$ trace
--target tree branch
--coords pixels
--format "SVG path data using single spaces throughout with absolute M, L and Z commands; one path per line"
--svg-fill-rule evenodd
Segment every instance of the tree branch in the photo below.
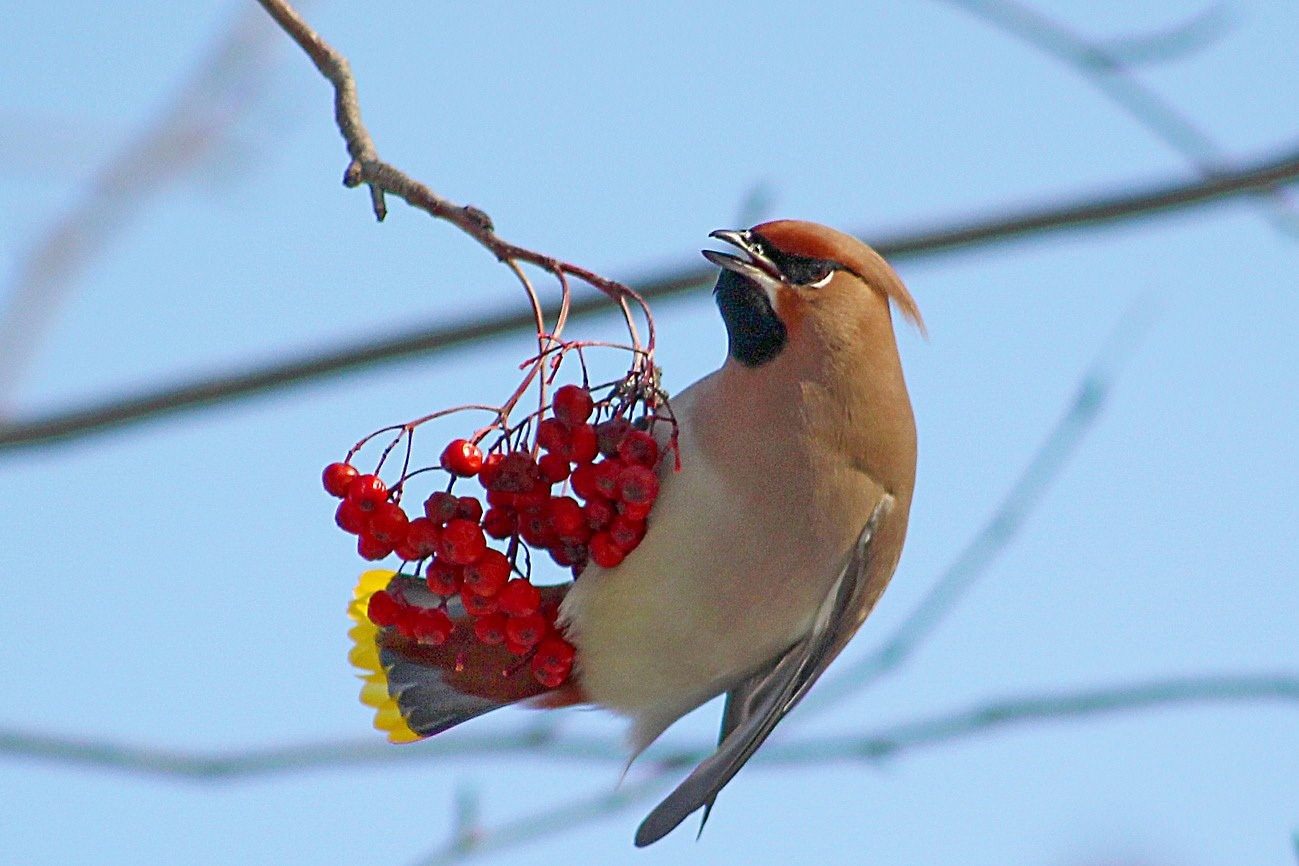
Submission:
M 828 738 L 785 744 L 768 744 L 755 757 L 754 763 L 767 766 L 832 763 L 850 759 L 879 761 L 916 748 L 938 745 L 978 734 L 1037 721 L 1082 718 L 1137 709 L 1147 709 L 1181 703 L 1240 700 L 1246 696 L 1299 702 L 1299 677 L 1281 676 L 1181 678 L 1146 682 L 1123 689 L 1101 689 L 989 702 L 960 712 L 936 716 L 892 728 L 880 734 L 857 737 Z M 417 863 L 421 866 L 446 866 L 480 854 L 520 846 L 571 830 L 576 823 L 588 823 L 648 800 L 663 789 L 674 763 L 654 765 L 648 777 L 604 796 L 570 802 L 491 828 L 477 827 L 471 844 L 458 844 L 456 839 Z M 688 767 L 707 754 L 707 749 L 697 753 L 677 752 L 670 757 Z M 1299 854 L 1299 834 L 1295 848 Z
M 237 781 L 273 775 L 363 765 L 462 760 L 519 753 L 567 762 L 617 765 L 626 760 L 625 746 L 618 738 L 563 735 L 535 737 L 526 728 L 511 734 L 478 734 L 461 731 L 400 748 L 377 739 L 339 741 L 214 753 L 136 746 L 112 741 L 57 736 L 10 727 L 0 730 L 0 757 L 34 760 L 45 763 L 206 783 Z M 1123 712 L 1208 703 L 1240 704 L 1274 701 L 1299 704 L 1299 674 L 1273 673 L 1173 677 L 1088 689 L 980 701 L 965 709 L 945 712 L 863 734 L 767 743 L 751 762 L 758 766 L 814 765 L 847 759 L 874 761 L 1034 722 L 1074 720 Z M 714 751 L 715 743 L 654 746 L 641 761 L 652 766 L 676 769 L 691 766 Z
M 253 9 L 237 15 L 162 109 L 143 129 L 118 148 L 90 179 L 77 204 L 50 225 L 20 257 L 0 317 L 0 383 L 0 415 L 9 415 L 11 400 L 52 319 L 81 272 L 141 210 L 150 198 L 182 178 L 223 142 L 231 127 L 255 105 L 266 86 L 265 74 L 273 31 Z
M 529 332 L 535 327 L 531 311 L 513 310 L 493 313 L 471 322 L 431 325 L 399 332 L 383 339 L 357 341 L 339 348 L 307 353 L 298 358 L 219 373 L 198 379 L 115 396 L 24 420 L 0 425 L 0 453 L 79 441 L 87 437 L 190 410 L 252 397 L 412 358 L 432 356 L 478 340 L 514 332 Z M 941 253 L 982 247 L 1056 231 L 1084 229 L 1228 200 L 1258 190 L 1299 181 L 1299 146 L 1277 156 L 1218 173 L 1210 179 L 1149 184 L 1141 189 L 1004 212 L 1000 215 L 966 219 L 916 231 L 860 233 L 893 261 L 925 258 Z M 686 293 L 715 278 L 715 268 L 685 265 L 638 280 L 643 298 L 656 300 Z M 607 301 L 595 294 L 574 298 L 569 319 L 584 317 L 607 308 Z
M 1016 0 L 944 0 L 1073 68 L 1084 80 L 1194 166 L 1204 178 L 1213 177 L 1223 168 L 1228 155 L 1187 115 L 1133 75 L 1120 45 L 1112 48 L 1087 39 L 1043 13 Z M 1202 45 L 1206 34 L 1223 29 L 1227 17 L 1219 6 L 1192 20 L 1190 28 L 1178 28 L 1143 42 L 1145 56 L 1170 47 L 1186 50 L 1188 34 L 1198 34 Z M 1294 238 L 1299 231 L 1299 220 L 1281 188 L 1273 187 L 1253 191 L 1265 206 L 1264 215 L 1276 230 Z
M 310 58 L 320 72 L 335 88 L 335 119 L 351 159 L 344 173 L 344 185 L 350 188 L 364 184 L 370 188 L 373 211 L 380 222 L 386 217 L 385 194 L 391 194 L 433 217 L 450 223 L 472 238 L 503 263 L 525 262 L 551 273 L 572 276 L 597 289 L 616 302 L 632 301 L 640 307 L 650 325 L 649 350 L 653 349 L 652 319 L 642 298 L 628 286 L 571 263 L 505 241 L 496 234 L 492 220 L 484 211 L 471 205 L 456 204 L 379 158 L 376 146 L 362 120 L 356 85 L 348 61 L 311 28 L 287 0 L 257 0 L 260 4 Z

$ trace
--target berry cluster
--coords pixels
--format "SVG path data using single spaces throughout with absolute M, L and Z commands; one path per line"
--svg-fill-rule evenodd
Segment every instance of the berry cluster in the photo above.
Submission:
M 535 447 L 526 447 L 527 437 L 506 435 L 486 455 L 474 441 L 455 439 L 441 452 L 440 467 L 452 478 L 447 490 L 435 492 L 424 501 L 422 514 L 412 517 L 399 504 L 409 473 L 391 491 L 376 474 L 361 474 L 350 462 L 332 463 L 322 473 L 325 490 L 341 500 L 335 516 L 338 527 L 357 536 L 357 550 L 364 559 L 379 560 L 393 553 L 421 570 L 431 592 L 442 598 L 441 606 L 430 608 L 408 604 L 395 593 L 379 591 L 370 598 L 368 616 L 379 627 L 393 627 L 409 639 L 434 645 L 446 643 L 456 626 L 446 610 L 447 600 L 457 595 L 471 618 L 474 638 L 485 645 L 499 645 L 527 660 L 536 679 L 548 688 L 562 684 L 571 673 L 575 651 L 555 627 L 557 610 L 530 581 L 532 551 L 546 550 L 554 561 L 579 577 L 591 561 L 602 567 L 615 567 L 641 542 L 659 487 L 657 471 L 661 451 L 653 434 L 631 423 L 610 399 L 598 404 L 587 388 L 567 384 L 555 392 L 549 415 L 536 423 Z M 477 477 L 484 497 L 452 493 L 457 480 Z M 505 542 L 503 551 L 490 546 L 490 539 Z

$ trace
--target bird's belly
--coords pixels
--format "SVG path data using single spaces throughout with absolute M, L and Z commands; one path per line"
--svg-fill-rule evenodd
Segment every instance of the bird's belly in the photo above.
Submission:
M 783 519 L 777 509 L 738 509 L 724 489 L 696 465 L 665 487 L 642 543 L 621 565 L 611 571 L 592 568 L 577 580 L 564 603 L 562 614 L 578 653 L 579 676 L 583 691 L 592 702 L 634 717 L 653 712 L 684 712 L 722 692 L 806 634 L 834 576 L 836 560 L 851 541 L 817 539 L 803 520 Z

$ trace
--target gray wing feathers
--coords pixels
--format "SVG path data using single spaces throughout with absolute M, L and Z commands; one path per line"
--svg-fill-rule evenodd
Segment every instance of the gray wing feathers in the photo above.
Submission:
M 470 719 L 503 706 L 502 703 L 476 696 L 463 694 L 449 687 L 442 679 L 441 671 L 406 659 L 389 649 L 381 648 L 379 656 L 388 678 L 388 690 L 411 730 L 422 736 L 432 736 Z
M 755 715 L 765 692 L 763 686 L 772 681 L 771 675 L 781 659 L 778 658 L 765 668 L 728 692 L 726 697 L 718 739 L 719 748 L 735 730 L 747 720 Z M 701 836 L 715 803 L 718 792 L 714 792 L 705 802 L 697 836 Z
M 870 560 L 871 542 L 878 527 L 895 502 L 887 493 L 874 508 L 854 547 L 850 557 L 823 603 L 809 634 L 784 653 L 771 668 L 752 677 L 729 694 L 723 721 L 723 738 L 716 752 L 697 766 L 695 770 L 647 816 L 638 829 L 634 842 L 639 848 L 650 844 L 666 835 L 700 807 L 711 805 L 720 790 L 731 780 L 789 711 L 799 702 L 837 654 L 859 622 L 856 612 L 860 609 Z
M 474 695 L 462 693 L 444 683 L 441 670 L 406 658 L 391 649 L 379 647 L 379 658 L 387 677 L 388 691 L 411 730 L 422 736 L 432 736 L 506 704 Z M 397 576 L 389 584 L 389 589 L 397 591 L 409 603 L 427 607 L 436 606 L 440 601 L 428 590 L 424 581 L 408 576 Z M 457 595 L 447 601 L 447 611 L 454 619 L 466 616 L 461 601 Z

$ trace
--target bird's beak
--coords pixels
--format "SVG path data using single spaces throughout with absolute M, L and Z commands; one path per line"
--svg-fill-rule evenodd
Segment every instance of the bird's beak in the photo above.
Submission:
M 762 253 L 759 245 L 754 242 L 749 231 L 741 230 L 715 230 L 709 236 L 732 245 L 745 254 L 745 258 L 713 250 L 701 250 L 704 257 L 714 264 L 745 278 L 763 290 L 773 304 L 778 290 L 784 283 L 779 269 L 774 262 Z

